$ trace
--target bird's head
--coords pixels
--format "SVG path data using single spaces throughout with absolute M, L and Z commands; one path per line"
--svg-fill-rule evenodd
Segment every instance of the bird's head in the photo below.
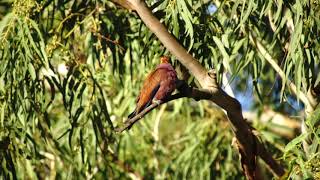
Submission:
M 167 56 L 162 56 L 160 59 L 161 64 L 168 63 L 170 63 L 170 58 Z

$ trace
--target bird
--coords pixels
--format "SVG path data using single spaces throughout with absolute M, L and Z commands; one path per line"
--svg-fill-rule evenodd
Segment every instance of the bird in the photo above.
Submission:
M 136 106 L 135 110 L 128 116 L 129 120 L 138 114 L 153 103 L 155 103 L 159 104 L 166 98 L 170 96 L 175 89 L 176 88 L 177 74 L 175 70 L 170 63 L 170 58 L 167 56 L 162 56 L 160 59 L 160 63 L 156 68 L 156 69 L 149 74 L 148 75 L 145 80 L 143 84 L 140 92 L 139 95 L 136 100 Z

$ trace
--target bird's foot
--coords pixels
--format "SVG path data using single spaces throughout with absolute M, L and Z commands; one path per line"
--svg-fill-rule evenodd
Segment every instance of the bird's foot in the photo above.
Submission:
M 161 100 L 153 99 L 152 102 L 152 104 L 157 104 L 158 107 L 160 105 L 162 101 Z

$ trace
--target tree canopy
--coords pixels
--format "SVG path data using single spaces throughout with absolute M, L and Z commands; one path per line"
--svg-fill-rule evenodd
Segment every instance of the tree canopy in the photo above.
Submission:
M 249 0 L 245 1 L 227 0 L 223 1 L 195 0 L 137 0 L 63 0 L 2 0 L 0 6 L 0 177 L 6 179 L 65 179 L 69 178 L 90 179 L 120 178 L 145 179 L 240 179 L 255 177 L 267 179 L 278 176 L 286 179 L 305 178 L 320 178 L 319 134 L 320 110 L 320 43 L 320 5 L 318 1 Z M 128 131 L 117 133 L 115 128 L 123 126 L 123 122 L 135 106 L 135 99 L 147 74 L 159 64 L 159 58 L 164 55 L 170 56 L 179 78 L 185 82 L 185 87 L 184 98 L 175 99 L 150 111 Z M 164 25 L 156 24 L 158 20 Z

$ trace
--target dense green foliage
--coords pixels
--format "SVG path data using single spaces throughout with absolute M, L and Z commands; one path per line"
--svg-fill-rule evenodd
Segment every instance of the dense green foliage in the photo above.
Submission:
M 183 99 L 162 106 L 149 114 L 129 131 L 122 134 L 116 134 L 113 130 L 115 126 L 119 126 L 135 105 L 135 99 L 144 78 L 158 63 L 160 55 L 169 54 L 165 48 L 148 29 L 134 12 L 130 12 L 121 8 L 110 1 L 96 0 L 83 1 L 79 0 L 19 0 L 13 1 L 8 0 L 0 2 L 0 178 L 50 179 L 121 178 L 137 177 L 181 179 L 198 178 L 237 179 L 243 177 L 237 149 L 232 146 L 232 133 L 222 111 L 210 103 Z M 223 72 L 228 72 L 235 92 L 244 92 L 248 88 L 254 88 L 252 111 L 262 113 L 266 106 L 285 114 L 298 115 L 298 110 L 289 105 L 298 99 L 289 87 L 289 83 L 281 81 L 277 73 L 267 60 L 269 55 L 285 73 L 285 80 L 291 80 L 296 86 L 296 91 L 305 94 L 320 82 L 319 65 L 320 6 L 318 1 L 261 1 L 257 0 L 239 1 L 173 0 L 153 1 L 147 1 L 157 17 L 167 26 L 169 31 L 207 68 L 216 68 L 221 81 Z M 258 117 L 252 123 L 267 147 L 288 171 L 288 178 L 303 177 L 320 177 L 319 136 L 319 107 L 306 118 L 307 131 L 301 134 L 290 129 L 299 138 L 283 137 L 271 129 L 275 126 L 270 122 L 261 122 Z M 269 54 L 261 53 L 254 41 L 261 43 Z M 272 176 L 261 162 L 261 167 L 264 177 Z M 207 8 L 214 4 L 218 8 L 216 12 L 210 12 Z M 188 79 L 191 84 L 196 84 L 192 76 Z M 173 61 L 176 67 L 180 66 L 179 62 Z M 305 117 L 299 116 L 301 122 Z M 302 142 L 309 144 L 303 147 Z

